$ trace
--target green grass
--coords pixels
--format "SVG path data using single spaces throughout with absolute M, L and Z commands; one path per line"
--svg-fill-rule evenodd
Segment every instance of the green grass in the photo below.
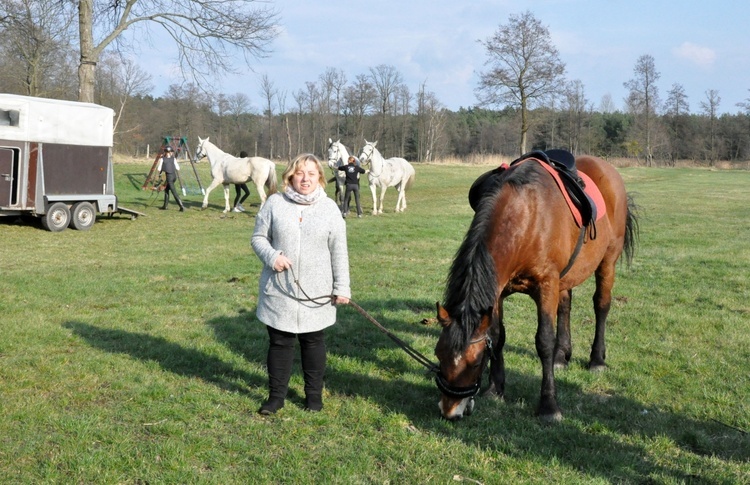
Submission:
M 101 218 L 89 232 L 48 233 L 35 222 L 1 219 L 0 337 L 0 477 L 3 483 L 524 483 L 746 483 L 750 481 L 750 377 L 750 284 L 750 172 L 631 168 L 620 170 L 640 206 L 641 240 L 632 269 L 619 266 L 607 337 L 609 370 L 594 375 L 583 369 L 593 334 L 592 281 L 575 291 L 573 306 L 573 365 L 556 375 L 564 422 L 545 427 L 533 415 L 540 389 L 540 366 L 534 349 L 535 311 L 528 296 L 515 295 L 506 302 L 508 392 L 504 402 L 479 398 L 474 415 L 454 424 L 440 419 L 437 404 L 439 393 L 422 368 L 350 307 L 339 309 L 339 323 L 328 332 L 329 359 L 324 412 L 315 415 L 302 411 L 303 384 L 297 363 L 286 408 L 268 419 L 255 413 L 266 394 L 264 365 L 267 335 L 254 315 L 260 266 L 249 245 L 258 199 L 253 189 L 247 213 L 222 215 L 222 190 L 212 192 L 208 211 L 199 211 L 201 196 L 186 196 L 188 212 L 157 211 L 150 192 L 139 190 L 149 166 L 116 164 L 117 193 L 123 206 L 147 213 L 133 222 L 125 217 Z M 386 196 L 386 215 L 372 217 L 369 191 L 363 186 L 363 219 L 347 219 L 354 299 L 380 322 L 430 357 L 440 330 L 420 321 L 433 316 L 453 256 L 472 217 L 466 196 L 468 185 L 488 167 L 417 166 L 417 184 L 409 191 L 407 212 L 394 215 L 395 191 Z

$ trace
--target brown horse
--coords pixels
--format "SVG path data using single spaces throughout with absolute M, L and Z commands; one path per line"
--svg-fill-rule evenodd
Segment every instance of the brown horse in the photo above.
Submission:
M 577 170 L 587 175 L 598 186 L 607 210 L 593 225 L 579 227 L 552 175 L 539 163 L 524 160 L 498 172 L 478 203 L 472 223 L 455 257 L 450 270 L 442 307 L 438 301 L 438 320 L 443 327 L 435 351 L 441 367 L 435 379 L 442 394 L 439 406 L 443 417 L 452 420 L 471 414 L 485 364 L 490 359 L 490 386 L 486 393 L 503 396 L 505 383 L 503 352 L 505 333 L 503 318 L 503 299 L 514 293 L 526 293 L 536 302 L 538 319 L 535 343 L 542 366 L 541 395 L 537 413 L 544 421 L 559 421 L 562 417 L 556 398 L 554 369 L 567 366 L 571 358 L 570 315 L 572 290 L 594 273 L 596 278 L 596 290 L 593 298 L 596 326 L 588 367 L 593 370 L 605 368 L 605 325 L 610 306 L 616 263 L 623 252 L 630 264 L 638 232 L 638 224 L 632 199 L 626 192 L 622 178 L 612 166 L 597 157 L 583 156 L 574 160 Z

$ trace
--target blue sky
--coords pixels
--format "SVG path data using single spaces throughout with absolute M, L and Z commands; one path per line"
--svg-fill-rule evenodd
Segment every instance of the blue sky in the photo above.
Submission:
M 513 16 L 528 10 L 549 29 L 552 41 L 566 67 L 566 79 L 582 81 L 588 102 L 598 109 L 604 95 L 609 95 L 617 109 L 623 109 L 627 93 L 623 83 L 633 78 L 635 62 L 642 55 L 652 55 L 659 75 L 658 88 L 663 101 L 674 83 L 683 85 L 692 113 L 699 113 L 708 89 L 717 90 L 721 99 L 720 113 L 735 113 L 741 110 L 735 105 L 750 98 L 750 2 L 742 0 L 655 0 L 651 1 L 587 0 L 512 1 L 498 0 L 383 0 L 373 1 L 347 0 L 278 0 L 273 3 L 280 12 L 281 33 L 273 43 L 270 57 L 254 61 L 251 72 L 238 55 L 237 64 L 244 74 L 222 78 L 219 90 L 227 94 L 245 93 L 258 110 L 261 103 L 259 78 L 266 74 L 278 89 L 287 93 L 287 108 L 294 104 L 293 94 L 304 87 L 306 82 L 314 82 L 330 67 L 343 70 L 349 82 L 380 64 L 394 66 L 413 94 L 424 84 L 450 110 L 476 105 L 475 91 L 479 72 L 485 69 L 486 54 L 479 40 L 486 40 Z M 173 80 L 166 71 L 154 73 L 155 95 L 159 96 Z

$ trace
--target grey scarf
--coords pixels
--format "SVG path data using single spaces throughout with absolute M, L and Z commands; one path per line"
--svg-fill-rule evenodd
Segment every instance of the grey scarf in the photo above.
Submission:
M 323 188 L 319 186 L 313 193 L 307 195 L 301 194 L 295 190 L 291 186 L 287 186 L 285 190 L 285 194 L 287 198 L 296 203 L 304 205 L 309 205 L 313 204 L 318 201 L 322 197 L 327 197 Z

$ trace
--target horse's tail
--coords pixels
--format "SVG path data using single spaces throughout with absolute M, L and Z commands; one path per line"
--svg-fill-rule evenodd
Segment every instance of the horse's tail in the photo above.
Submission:
M 405 185 L 405 190 L 410 188 L 413 184 L 415 180 L 415 175 L 416 177 L 415 171 L 412 171 Z
M 639 227 L 638 208 L 631 194 L 627 194 L 627 211 L 623 252 L 625 256 L 625 260 L 628 267 L 631 265 L 634 255 L 637 243 L 639 239 Z
M 269 171 L 268 176 L 266 180 L 266 186 L 269 190 L 268 196 L 277 192 L 277 177 L 275 164 L 272 160 L 269 166 Z

